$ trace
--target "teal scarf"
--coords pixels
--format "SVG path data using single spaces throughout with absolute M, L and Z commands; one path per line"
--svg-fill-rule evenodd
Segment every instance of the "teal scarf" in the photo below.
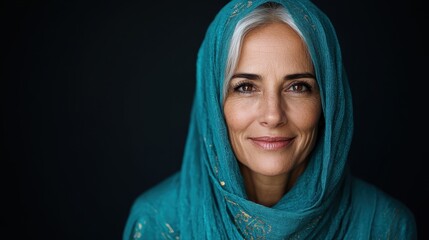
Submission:
M 182 167 L 181 171 L 145 193 L 136 200 L 128 219 L 123 239 L 287 239 L 369 239 L 371 235 L 383 239 L 387 236 L 396 237 L 400 239 L 416 239 L 416 234 L 413 216 L 405 206 L 368 184 L 356 179 L 350 175 L 347 165 L 347 159 L 353 132 L 352 98 L 346 74 L 342 62 L 340 49 L 334 29 L 329 20 L 317 7 L 307 0 L 278 0 L 274 1 L 260 0 L 249 1 L 233 0 L 221 10 L 210 25 L 198 54 L 196 90 Z M 303 35 L 311 56 L 320 90 L 325 124 L 319 140 L 312 153 L 307 167 L 291 190 L 273 207 L 266 207 L 247 200 L 244 184 L 237 161 L 231 148 L 223 113 L 223 84 L 230 39 L 238 21 L 264 2 L 276 2 L 282 4 L 289 12 Z

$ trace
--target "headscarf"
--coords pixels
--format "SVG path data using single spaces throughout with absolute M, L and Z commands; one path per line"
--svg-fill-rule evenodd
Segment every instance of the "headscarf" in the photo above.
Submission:
M 347 77 L 342 62 L 340 48 L 335 31 L 328 17 L 311 2 L 307 0 L 233 0 L 222 8 L 210 25 L 198 53 L 196 76 L 196 86 L 184 156 L 181 170 L 169 184 L 165 183 L 144 196 L 147 201 L 157 202 L 158 195 L 163 195 L 164 199 L 156 209 L 151 205 L 135 207 L 127 225 L 133 223 L 142 209 L 154 208 L 153 215 L 161 228 L 149 227 L 143 233 L 143 237 L 158 233 L 163 226 L 164 232 L 158 234 L 167 239 L 253 239 L 318 239 L 321 235 L 325 239 L 341 239 L 354 231 L 350 227 L 353 223 L 350 209 L 357 203 L 352 198 L 352 181 L 347 165 L 347 158 L 352 139 L 353 124 L 352 98 Z M 313 62 L 317 81 L 320 90 L 324 124 L 317 143 L 309 158 L 307 167 L 291 189 L 273 207 L 267 207 L 248 200 L 237 160 L 231 147 L 223 111 L 223 91 L 226 64 L 231 37 L 237 22 L 266 1 L 282 4 L 290 14 L 302 34 Z M 128 226 L 123 238 L 127 240 L 130 235 L 137 239 L 144 224 L 148 224 L 148 217 L 133 225 L 136 234 L 130 234 L 132 227 Z M 357 236 L 369 236 L 371 230 L 357 227 L 356 231 L 361 231 Z M 367 210 L 375 212 L 376 204 L 367 204 Z M 359 221 L 371 221 L 371 219 L 359 218 Z M 174 193 L 164 194 L 169 191 Z
M 351 94 L 341 60 L 341 55 L 335 32 L 328 18 L 314 5 L 308 0 L 272 1 L 260 0 L 258 1 L 232 1 L 221 10 L 210 26 L 198 54 L 196 91 L 191 119 L 190 132 L 188 137 L 181 176 L 180 198 L 182 211 L 180 217 L 187 220 L 181 222 L 180 229 L 192 232 L 191 236 L 207 235 L 203 238 L 214 239 L 219 235 L 238 239 L 242 237 L 255 239 L 270 236 L 269 240 L 294 236 L 303 238 L 320 233 L 326 229 L 338 229 L 332 226 L 340 223 L 345 214 L 341 209 L 348 205 L 348 187 L 344 184 L 346 160 L 352 138 L 353 124 Z M 302 33 L 313 61 L 316 77 L 320 89 L 325 125 L 318 142 L 309 160 L 307 168 L 290 191 L 273 207 L 266 207 L 247 200 L 244 184 L 237 161 L 232 150 L 229 140 L 223 112 L 223 89 L 227 56 L 231 37 L 237 22 L 257 7 L 265 2 L 276 2 L 281 4 L 288 10 L 297 26 Z M 340 189 L 342 194 L 338 195 Z

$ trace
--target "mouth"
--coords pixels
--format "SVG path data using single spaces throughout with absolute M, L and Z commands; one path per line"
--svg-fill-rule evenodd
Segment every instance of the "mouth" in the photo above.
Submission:
M 281 137 L 269 137 L 263 136 L 265 137 L 261 137 L 249 138 L 256 146 L 263 149 L 264 150 L 274 151 L 279 150 L 288 146 L 294 139 L 295 138 Z

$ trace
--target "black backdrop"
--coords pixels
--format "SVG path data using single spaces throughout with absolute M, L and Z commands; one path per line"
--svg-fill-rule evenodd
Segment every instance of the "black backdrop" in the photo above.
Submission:
M 130 206 L 137 195 L 179 169 L 188 125 L 191 103 L 193 97 L 196 54 L 207 27 L 217 11 L 228 1 L 84 1 L 43 1 L 11 1 L 2 5 L 2 59 L 1 82 L 2 124 L 2 188 L 3 210 L 2 234 L 11 233 L 15 238 L 50 239 L 120 239 Z M 315 0 L 316 4 L 329 15 L 337 30 L 354 97 L 355 117 L 355 132 L 350 158 L 353 173 L 374 184 L 405 203 L 415 214 L 421 239 L 429 239 L 427 227 L 429 182 L 427 175 L 428 145 L 427 109 L 427 52 L 423 51 L 423 32 L 427 31 L 421 6 L 410 1 L 398 4 L 385 0 L 380 1 L 362 0 L 357 1 Z

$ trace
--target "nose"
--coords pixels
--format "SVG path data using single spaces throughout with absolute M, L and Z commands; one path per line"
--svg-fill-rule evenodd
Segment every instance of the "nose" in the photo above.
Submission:
M 274 128 L 282 126 L 287 123 L 287 120 L 285 110 L 285 104 L 282 99 L 281 94 L 274 93 L 263 97 L 261 102 L 260 109 L 260 124 L 265 127 Z

